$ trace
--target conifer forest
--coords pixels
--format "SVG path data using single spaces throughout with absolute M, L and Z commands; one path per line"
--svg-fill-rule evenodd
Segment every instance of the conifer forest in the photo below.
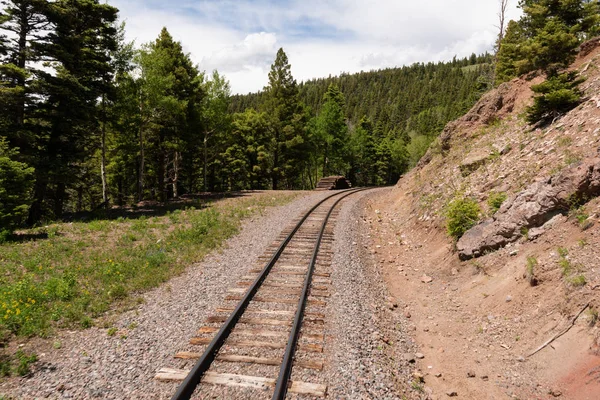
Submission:
M 577 0 L 520 0 L 524 15 L 519 21 L 511 21 L 499 37 L 495 54 L 485 54 L 435 63 L 421 63 L 390 69 L 376 70 L 297 82 L 284 48 L 276 53 L 262 92 L 233 96 L 226 76 L 216 71 L 201 71 L 165 26 L 150 43 L 133 43 L 125 40 L 126 25 L 119 18 L 119 9 L 98 0 L 1 0 L 0 30 L 0 231 L 63 217 L 67 213 L 96 210 L 116 205 L 125 206 L 149 200 L 165 203 L 186 194 L 254 189 L 312 189 L 323 175 L 346 175 L 355 186 L 390 185 L 416 164 L 447 123 L 465 113 L 487 90 L 512 78 L 541 69 L 549 81 L 535 89 L 540 96 L 529 115 L 531 121 L 547 119 L 578 103 L 577 80 L 564 71 L 580 42 L 598 34 L 598 2 Z

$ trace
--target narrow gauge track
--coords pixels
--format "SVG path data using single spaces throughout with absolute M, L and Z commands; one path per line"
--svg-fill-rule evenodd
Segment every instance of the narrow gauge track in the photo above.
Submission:
M 233 288 L 229 290 L 225 305 L 216 309 L 217 315 L 207 318 L 206 323 L 190 341 L 192 346 L 206 346 L 203 353 L 195 352 L 180 352 L 174 357 L 182 359 L 198 359 L 191 371 L 162 368 L 155 379 L 166 381 L 184 380 L 171 400 L 190 399 L 200 384 L 224 385 L 229 390 L 235 389 L 247 391 L 236 394 L 230 391 L 226 393 L 227 398 L 234 397 L 260 398 L 272 393 L 272 400 L 285 399 L 288 392 L 318 397 L 324 396 L 327 389 L 325 385 L 308 381 L 318 380 L 318 371 L 323 369 L 322 355 L 324 340 L 324 310 L 331 285 L 329 268 L 332 254 L 333 230 L 332 226 L 337 214 L 336 207 L 345 197 L 366 189 L 352 189 L 330 195 L 318 203 L 302 217 L 288 233 L 284 231 L 277 240 L 258 261 L 266 263 L 263 268 L 255 267 Z M 301 376 L 302 380 L 290 380 L 293 366 L 295 376 Z M 263 389 L 264 395 L 257 391 L 247 392 L 252 389 Z

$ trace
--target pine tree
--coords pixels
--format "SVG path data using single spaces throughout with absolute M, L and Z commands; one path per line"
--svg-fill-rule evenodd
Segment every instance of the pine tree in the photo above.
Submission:
M 233 129 L 227 148 L 220 156 L 222 179 L 227 181 L 228 190 L 251 189 L 262 189 L 269 188 L 271 160 L 268 148 L 270 142 L 268 121 L 265 113 L 260 113 L 252 109 L 248 109 L 243 113 L 234 114 Z
M 522 25 L 512 19 L 507 26 L 506 34 L 500 44 L 496 64 L 496 85 L 510 80 L 526 72 L 530 69 L 528 60 L 526 56 L 524 47 L 525 35 Z
M 320 150 L 323 160 L 323 176 L 327 176 L 332 172 L 338 174 L 343 174 L 347 168 L 346 161 L 347 128 L 344 109 L 345 103 L 344 96 L 335 84 L 330 84 L 327 91 L 324 96 L 324 103 L 316 122 L 317 133 L 316 137 L 317 141 L 317 146 Z
M 520 0 L 519 5 L 523 10 L 523 15 L 518 22 L 510 21 L 506 36 L 500 45 L 499 58 L 497 66 L 497 84 L 525 73 L 536 70 L 542 70 L 551 77 L 557 74 L 574 60 L 577 47 L 583 39 L 598 32 L 600 18 L 598 14 L 599 8 L 597 1 L 577 0 Z
M 41 219 L 44 203 L 50 198 L 53 214 L 57 217 L 61 216 L 68 197 L 68 191 L 83 172 L 81 166 L 97 146 L 97 136 L 100 117 L 97 105 L 98 99 L 107 91 L 105 75 L 113 73 L 108 53 L 115 48 L 115 24 L 118 10 L 108 5 L 100 4 L 98 0 L 62 0 L 50 4 L 47 12 L 48 20 L 54 28 L 47 36 L 46 43 L 36 44 L 43 59 L 50 60 L 55 72 L 36 71 L 41 78 L 42 92 L 46 98 L 40 117 L 49 124 L 39 145 L 40 153 L 36 159 L 36 183 L 33 203 L 30 212 L 30 223 Z
M 270 119 L 270 124 L 272 131 L 272 137 L 271 150 L 273 162 L 272 173 L 272 189 L 277 191 L 281 178 L 285 179 L 288 187 L 294 187 L 294 183 L 300 174 L 300 169 L 305 157 L 302 153 L 302 147 L 305 143 L 304 121 L 304 114 L 298 99 L 298 87 L 291 73 L 291 67 L 284 51 L 280 48 L 269 73 L 269 84 L 265 89 L 266 101 L 264 105 L 265 110 Z
M 547 80 L 540 84 L 532 86 L 532 91 L 538 95 L 534 99 L 534 104 L 527 109 L 527 118 L 529 123 L 546 122 L 550 122 L 564 113 L 570 110 L 579 104 L 581 96 L 578 86 L 584 80 L 577 77 L 577 72 L 568 72 L 549 77 Z
M 28 212 L 33 182 L 33 169 L 25 164 L 16 160 L 18 158 L 18 154 L 16 150 L 10 150 L 5 140 L 0 137 L 0 242 L 10 232 L 24 221 Z
M 164 27 L 156 41 L 145 46 L 140 53 L 138 61 L 140 66 L 140 102 L 141 118 L 139 142 L 140 143 L 139 199 L 144 197 L 144 178 L 146 174 L 150 175 L 154 182 L 150 187 L 151 197 L 160 199 L 161 202 L 166 202 L 169 197 L 169 184 L 171 188 L 171 197 L 178 194 L 177 188 L 182 151 L 185 147 L 185 142 L 189 137 L 196 108 L 200 105 L 203 96 L 202 85 L 203 77 L 192 63 L 189 56 L 183 52 L 181 43 L 175 41 Z M 149 160 L 149 171 L 145 170 L 146 160 Z
M 227 137 L 230 133 L 232 116 L 228 111 L 230 104 L 230 100 L 231 92 L 229 82 L 215 70 L 212 75 L 210 80 L 206 83 L 206 96 L 204 101 L 202 110 L 203 128 L 203 152 L 204 154 L 202 166 L 203 172 L 203 190 L 207 191 L 209 187 L 208 182 L 208 172 L 209 164 L 215 161 L 227 141 Z M 214 191 L 214 176 L 212 176 L 210 188 Z M 209 152 L 209 144 L 210 146 L 210 155 Z
M 30 118 L 36 108 L 35 103 L 40 94 L 35 88 L 35 78 L 32 62 L 40 60 L 40 56 L 35 45 L 44 42 L 42 31 L 47 28 L 48 24 L 47 16 L 48 6 L 43 0 L 1 0 L 3 11 L 0 15 L 0 136 L 6 137 L 10 146 L 20 148 L 19 158 L 29 163 L 33 162 L 37 139 Z

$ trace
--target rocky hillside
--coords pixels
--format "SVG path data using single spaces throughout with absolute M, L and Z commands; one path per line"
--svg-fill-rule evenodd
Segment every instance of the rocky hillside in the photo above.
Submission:
M 598 346 L 600 335 L 596 322 L 600 305 L 600 193 L 600 48 L 597 41 L 585 44 L 571 68 L 587 79 L 581 86 L 585 98 L 578 107 L 546 127 L 529 126 L 525 119 L 525 108 L 532 103 L 531 85 L 539 83 L 543 78 L 516 79 L 487 94 L 463 117 L 449 124 L 415 169 L 401 179 L 394 189 L 372 204 L 374 215 L 370 221 L 379 238 L 374 235 L 373 244 L 381 258 L 392 293 L 405 302 L 405 314 L 415 326 L 417 341 L 429 354 L 415 368 L 425 375 L 424 383 L 431 397 L 454 389 L 463 398 L 541 398 L 600 399 Z M 455 242 L 446 232 L 448 205 L 456 198 L 474 198 L 481 210 L 478 223 Z

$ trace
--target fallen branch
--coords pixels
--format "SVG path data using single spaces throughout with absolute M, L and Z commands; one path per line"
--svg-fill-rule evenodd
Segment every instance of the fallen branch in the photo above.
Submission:
M 574 325 L 576 321 L 583 312 L 589 307 L 589 303 L 587 303 L 581 310 L 571 321 L 570 325 L 562 331 L 558 333 L 543 344 L 535 350 L 528 355 L 527 357 L 531 357 L 532 356 L 550 344 L 555 340 L 568 332 Z

